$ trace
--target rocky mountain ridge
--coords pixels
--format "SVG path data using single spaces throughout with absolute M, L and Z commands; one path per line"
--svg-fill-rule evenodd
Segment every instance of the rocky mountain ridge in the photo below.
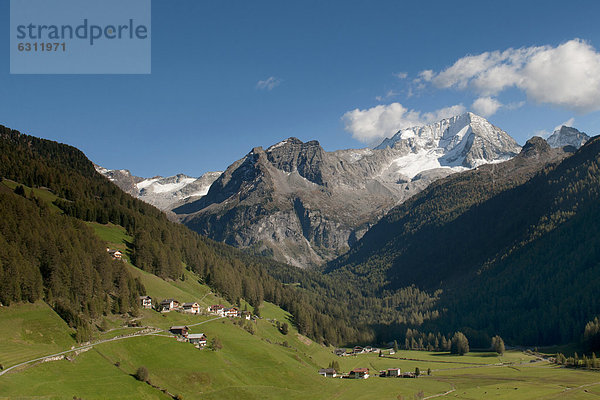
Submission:
M 211 186 L 206 196 L 173 209 L 183 223 L 202 234 L 238 247 L 247 248 L 300 267 L 320 265 L 342 254 L 391 208 L 427 187 L 432 182 L 455 172 L 463 171 L 485 163 L 507 160 L 519 153 L 520 147 L 508 134 L 476 115 L 469 113 L 428 126 L 399 131 L 393 138 L 384 140 L 377 148 L 326 152 L 317 141 L 303 142 L 296 138 L 289 138 L 266 149 L 258 147 L 230 166 Z
M 584 145 L 591 138 L 585 133 L 581 132 L 575 128 L 569 127 L 563 125 L 558 130 L 557 128 L 549 138 L 548 136 L 547 142 L 551 147 L 556 148 L 567 146 L 572 146 L 577 149 Z
M 222 172 L 208 173 L 197 179 L 184 175 L 146 179 L 133 176 L 126 170 L 107 170 L 95 167 L 126 191 L 164 210 L 170 217 L 211 238 L 301 267 L 320 265 L 344 253 L 375 223 L 392 208 L 429 186 L 433 182 L 448 175 L 478 167 L 485 164 L 506 161 L 519 153 L 521 148 L 512 137 L 480 116 L 468 113 L 427 125 L 403 129 L 374 148 L 352 149 L 326 152 L 316 140 L 305 142 L 292 137 L 264 149 L 257 146 Z M 578 148 L 588 136 L 572 128 L 562 127 L 547 140 L 555 146 L 568 145 Z
M 182 174 L 166 177 L 157 176 L 152 178 L 143 178 L 132 175 L 130 171 L 125 169 L 119 170 L 111 170 L 95 165 L 96 171 L 105 176 L 126 192 L 164 211 L 168 212 L 174 207 L 187 201 L 192 201 L 206 195 L 210 186 L 219 176 L 222 172 L 208 172 L 197 178 L 192 177 Z

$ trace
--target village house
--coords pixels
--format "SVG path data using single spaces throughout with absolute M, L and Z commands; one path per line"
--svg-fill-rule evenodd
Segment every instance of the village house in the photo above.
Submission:
M 242 317 L 246 319 L 247 320 L 251 320 L 251 313 L 248 311 L 243 311 L 242 313 Z
M 187 338 L 189 329 L 187 326 L 171 326 L 169 330 L 172 333 L 176 335 L 180 335 Z
M 350 378 L 359 379 L 365 379 L 369 378 L 369 369 L 367 368 L 356 368 L 352 370 L 351 369 L 349 376 Z
M 151 309 L 152 307 L 152 299 L 151 297 L 146 295 L 147 296 L 139 296 L 139 299 L 141 307 L 145 309 Z
M 221 316 L 224 316 L 224 312 L 225 308 L 223 305 L 217 304 L 219 305 L 212 305 L 207 308 L 207 310 L 209 313 Z
M 341 348 L 338 348 L 334 350 L 334 354 L 338 356 L 345 356 L 347 355 L 346 350 Z
M 198 333 L 196 334 L 189 334 L 188 333 L 187 338 L 189 342 L 200 347 L 205 347 L 207 343 L 207 339 L 205 335 L 202 333 Z
M 391 368 L 387 369 L 387 376 L 390 377 L 399 377 L 401 376 L 401 372 L 400 368 Z
M 239 313 L 239 310 L 235 307 L 230 307 L 232 308 L 228 308 L 224 309 L 223 314 L 226 317 L 238 317 Z
M 324 377 L 330 377 L 335 378 L 337 375 L 336 369 L 330 368 L 319 369 L 319 374 Z
M 355 346 L 353 349 L 353 353 L 356 354 L 361 354 L 365 351 L 364 350 L 361 346 Z
M 168 312 L 179 307 L 179 303 L 177 300 L 173 299 L 166 299 L 162 301 L 161 301 L 160 305 L 161 311 L 166 312 Z
M 188 302 L 183 304 L 183 311 L 188 313 L 199 314 L 200 310 L 200 307 L 198 303 L 194 302 Z
M 122 256 L 122 253 L 118 250 L 114 249 L 106 248 L 107 251 L 112 258 L 117 260 L 121 260 Z

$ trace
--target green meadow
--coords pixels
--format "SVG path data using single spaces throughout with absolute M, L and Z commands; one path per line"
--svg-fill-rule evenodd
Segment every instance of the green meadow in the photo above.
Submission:
M 298 334 L 293 327 L 286 336 L 277 329 L 275 320 L 284 322 L 289 316 L 286 312 L 266 302 L 261 311 L 263 318 L 255 322 L 245 322 L 254 326 L 254 335 L 239 325 L 239 319 L 216 319 L 212 316 L 193 316 L 175 312 L 163 313 L 147 310 L 142 313 L 141 320 L 144 324 L 164 329 L 176 324 L 188 324 L 192 333 L 205 333 L 209 339 L 216 337 L 223 343 L 221 350 L 199 349 L 188 343 L 180 342 L 165 332 L 154 335 L 132 337 L 100 344 L 70 359 L 31 364 L 11 371 L 0 377 L 0 399 L 70 399 L 74 396 L 85 399 L 126 398 L 155 399 L 169 398 L 161 389 L 185 399 L 412 399 L 450 392 L 444 397 L 464 399 L 496 398 L 500 399 L 577 398 L 600 394 L 600 377 L 598 373 L 560 368 L 519 351 L 510 351 L 500 357 L 492 353 L 470 353 L 461 357 L 437 352 L 403 351 L 382 357 L 375 353 L 344 357 L 334 356 L 333 348 L 320 345 Z M 0 327 L 3 340 L 1 346 L 2 363 L 5 368 L 25 360 L 68 349 L 75 344 L 71 336 L 71 330 L 43 303 L 17 305 L 0 309 Z M 316 371 L 334 360 L 338 362 L 343 373 L 358 367 L 368 367 L 372 373 L 386 368 L 400 368 L 404 371 L 414 371 L 417 366 L 424 376 L 414 379 L 372 377 L 366 380 L 322 378 Z M 137 381 L 133 376 L 140 366 L 148 368 L 151 385 Z M 127 327 L 112 332 L 127 333 Z M 425 375 L 428 368 L 432 370 L 431 376 Z

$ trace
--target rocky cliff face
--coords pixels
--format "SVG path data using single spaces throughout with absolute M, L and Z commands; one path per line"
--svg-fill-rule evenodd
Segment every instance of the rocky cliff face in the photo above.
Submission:
M 238 247 L 248 248 L 300 267 L 319 265 L 343 253 L 391 208 L 428 186 L 432 181 L 482 164 L 509 159 L 519 152 L 520 148 L 511 137 L 482 118 L 469 113 L 428 126 L 403 130 L 374 149 L 346 150 L 326 153 L 317 141 L 303 142 L 295 138 L 289 138 L 266 149 L 256 148 L 228 168 L 212 185 L 206 196 L 194 201 L 189 201 L 173 209 L 183 223 L 202 234 Z

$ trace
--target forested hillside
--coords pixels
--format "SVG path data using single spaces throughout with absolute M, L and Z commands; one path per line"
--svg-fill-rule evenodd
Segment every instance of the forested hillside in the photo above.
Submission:
M 413 284 L 426 291 L 441 290 L 435 309 L 440 311 L 440 319 L 427 322 L 418 329 L 447 332 L 459 329 L 469 331 L 477 344 L 489 343 L 489 337 L 498 333 L 514 344 L 554 344 L 578 340 L 587 322 L 600 312 L 600 304 L 593 293 L 600 281 L 600 232 L 596 222 L 600 213 L 600 139 L 595 138 L 572 156 L 559 163 L 560 155 L 552 155 L 548 146 L 539 139 L 528 143 L 519 157 L 502 164 L 483 166 L 474 171 L 459 174 L 436 183 L 419 195 L 393 210 L 369 232 L 349 254 L 329 265 L 328 275 L 353 280 L 372 295 L 393 291 Z M 545 164 L 539 160 L 551 161 L 536 176 L 530 177 Z

